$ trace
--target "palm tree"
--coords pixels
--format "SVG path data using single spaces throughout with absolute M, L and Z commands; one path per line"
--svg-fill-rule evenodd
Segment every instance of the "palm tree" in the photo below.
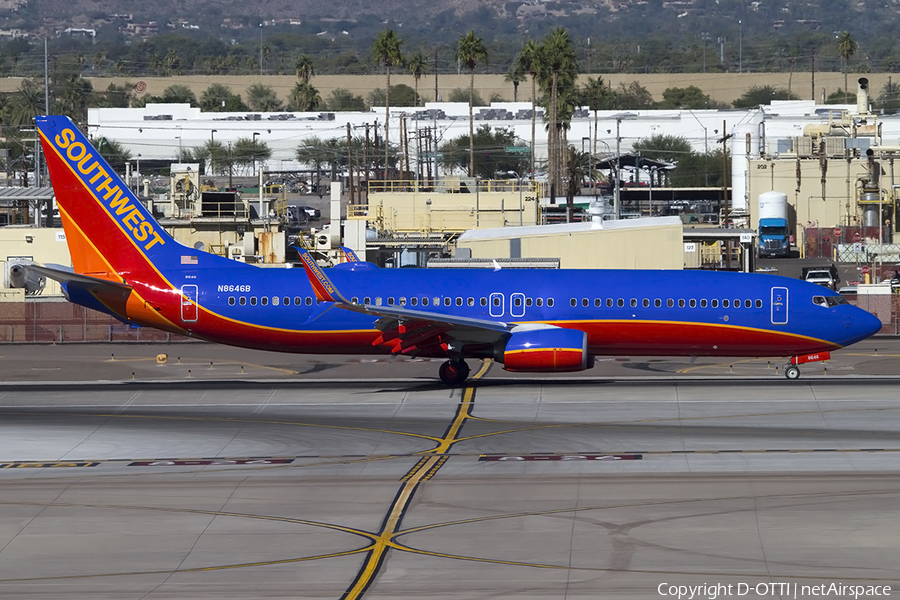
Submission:
M 45 110 L 44 101 L 44 88 L 35 81 L 31 79 L 23 79 L 20 85 L 20 89 L 12 95 L 9 104 L 9 120 L 7 124 L 15 126 L 33 125 L 35 116 L 43 114 Z
M 837 42 L 837 49 L 842 58 L 842 67 L 844 78 L 844 89 L 845 103 L 848 103 L 848 94 L 847 67 L 851 56 L 855 53 L 858 48 L 858 44 L 849 32 L 845 30 L 838 35 Z
M 297 77 L 302 83 L 309 84 L 310 80 L 315 74 L 314 66 L 311 59 L 305 55 L 301 55 L 295 63 L 295 72 Z
M 264 112 L 270 112 L 282 109 L 281 102 L 277 97 L 274 89 L 269 86 L 257 83 L 250 86 L 247 90 L 247 103 L 251 109 Z
M 288 110 L 293 111 L 305 112 L 314 111 L 324 106 L 324 102 L 321 97 L 318 90 L 309 83 L 298 82 L 290 94 L 288 104 Z
M 427 60 L 423 54 L 418 51 L 407 60 L 407 67 L 414 77 L 414 86 L 416 106 L 419 106 L 418 84 L 420 79 L 428 70 Z
M 504 81 L 512 83 L 514 88 L 514 102 L 518 102 L 518 88 L 520 83 L 526 80 L 526 72 L 519 60 L 515 60 L 511 65 L 507 73 L 504 78 Z
M 466 35 L 460 34 L 455 56 L 470 72 L 469 115 L 469 164 L 468 173 L 469 177 L 474 176 L 474 124 L 473 111 L 474 89 L 474 73 L 479 62 L 487 64 L 488 56 L 487 50 L 481 38 L 476 36 L 471 29 Z
M 535 165 L 536 121 L 536 106 L 537 98 L 536 93 L 537 79 L 540 74 L 543 60 L 541 46 L 532 40 L 529 40 L 525 45 L 515 61 L 521 65 L 522 70 L 530 75 L 532 80 L 532 88 L 531 101 L 532 105 L 531 150 L 531 160 L 530 169 L 533 177 Z
M 592 157 L 597 153 L 596 143 L 598 136 L 598 111 L 605 106 L 607 100 L 611 93 L 603 81 L 601 77 L 593 78 L 589 77 L 581 91 L 581 104 L 588 106 L 594 113 L 594 128 L 593 143 L 591 153 Z M 593 180 L 593 169 L 591 169 L 591 177 Z
M 386 175 L 389 162 L 389 137 L 390 75 L 391 67 L 395 65 L 400 66 L 403 60 L 401 50 L 402 41 L 393 30 L 389 29 L 378 33 L 373 46 L 373 58 L 379 65 L 383 65 L 386 70 L 385 119 L 384 128 L 385 170 Z
M 541 44 L 545 69 L 542 73 L 542 88 L 549 88 L 550 94 L 548 142 L 548 154 L 551 195 L 558 189 L 562 178 L 561 162 L 565 158 L 559 154 L 564 150 L 559 141 L 560 122 L 558 118 L 559 100 L 559 89 L 561 83 L 568 91 L 574 84 L 578 70 L 576 53 L 566 30 L 562 28 L 557 28 L 550 33 Z

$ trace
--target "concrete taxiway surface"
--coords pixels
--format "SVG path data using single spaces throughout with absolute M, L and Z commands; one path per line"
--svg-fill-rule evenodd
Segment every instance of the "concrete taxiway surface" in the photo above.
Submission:
M 805 366 L 801 381 L 787 382 L 768 361 L 640 359 L 600 361 L 594 370 L 571 377 L 513 377 L 492 364 L 473 363 L 474 380 L 452 390 L 435 383 L 438 361 L 387 361 L 371 358 L 305 357 L 249 352 L 201 344 L 166 346 L 0 346 L 0 540 L 0 598 L 347 598 L 534 599 L 660 598 L 681 586 L 731 585 L 732 597 L 746 584 L 745 597 L 805 597 L 803 585 L 898 587 L 900 416 L 900 342 L 878 339 L 842 352 L 827 364 Z

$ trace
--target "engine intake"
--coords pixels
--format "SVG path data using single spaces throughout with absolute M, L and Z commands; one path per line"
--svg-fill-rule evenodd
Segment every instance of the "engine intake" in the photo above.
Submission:
M 554 327 L 519 331 L 514 330 L 502 353 L 502 361 L 506 370 L 524 372 L 568 372 L 585 370 L 591 366 L 587 350 L 587 335 L 583 331 Z

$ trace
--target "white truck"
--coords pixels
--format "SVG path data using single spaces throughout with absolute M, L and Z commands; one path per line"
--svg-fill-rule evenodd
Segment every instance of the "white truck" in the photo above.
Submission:
M 832 265 L 830 266 L 807 267 L 803 269 L 803 279 L 808 282 L 823 286 L 836 291 L 839 280 L 836 268 Z

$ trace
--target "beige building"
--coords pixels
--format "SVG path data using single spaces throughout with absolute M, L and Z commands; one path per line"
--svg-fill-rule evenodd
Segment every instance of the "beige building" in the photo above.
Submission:
M 684 265 L 683 228 L 681 220 L 677 216 L 616 221 L 588 222 L 553 225 L 470 230 L 462 234 L 457 241 L 457 255 L 468 253 L 471 258 L 559 258 L 559 268 L 601 269 L 605 268 L 640 269 L 682 269 Z

